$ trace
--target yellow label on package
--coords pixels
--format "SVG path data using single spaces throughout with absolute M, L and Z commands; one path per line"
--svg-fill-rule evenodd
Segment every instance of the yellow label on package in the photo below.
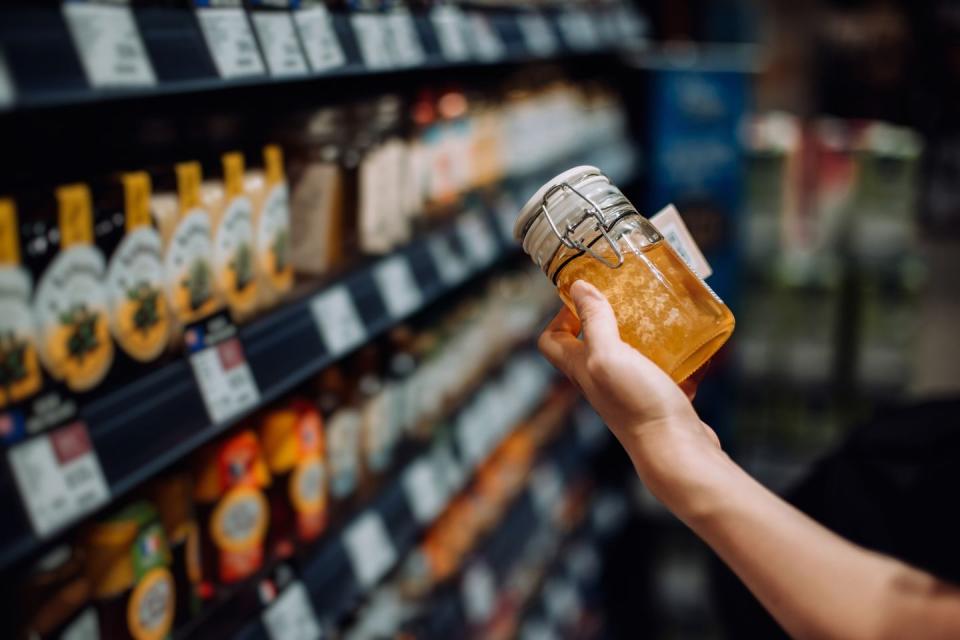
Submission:
M 660 232 L 677 253 L 700 278 L 705 279 L 712 275 L 712 269 L 687 228 L 675 206 L 671 204 L 661 210 L 653 216 L 648 219 Z

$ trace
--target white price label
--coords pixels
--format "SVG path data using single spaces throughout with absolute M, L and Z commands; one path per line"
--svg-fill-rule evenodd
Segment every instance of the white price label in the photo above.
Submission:
M 376 511 L 368 511 L 348 526 L 344 533 L 344 542 L 355 574 L 361 586 L 367 589 L 373 586 L 393 567 L 397 560 L 397 555 L 382 519 Z
M 282 593 L 266 608 L 262 615 L 262 621 L 271 640 L 319 640 L 323 635 L 306 590 L 301 582 L 295 581 L 284 589 Z
M 82 422 L 75 422 L 49 433 L 35 437 L 10 449 L 8 457 L 15 480 L 32 525 L 38 536 L 45 537 L 109 501 L 109 490 L 86 427 Z
M 355 13 L 350 19 L 364 63 L 368 68 L 373 70 L 388 69 L 394 65 L 390 44 L 391 40 L 388 32 L 385 16 L 373 13 Z
M 565 41 L 570 48 L 577 51 L 590 51 L 599 48 L 600 40 L 594 25 L 588 13 L 581 10 L 569 10 L 562 13 L 558 18 L 558 25 Z
M 313 72 L 320 72 L 345 65 L 346 58 L 335 31 L 332 19 L 325 6 L 319 5 L 297 11 L 294 15 L 296 23 L 304 49 Z
M 563 493 L 563 483 L 559 472 L 553 463 L 544 463 L 533 470 L 529 478 L 531 496 L 536 507 L 542 516 L 548 519 L 552 519 L 561 500 Z
M 519 29 L 526 48 L 529 53 L 538 57 L 548 57 L 557 52 L 559 45 L 555 34 L 545 16 L 539 13 L 525 13 L 518 16 L 517 20 Z
M 456 426 L 456 434 L 459 448 L 465 461 L 475 466 L 482 460 L 488 451 L 489 435 L 489 429 L 484 417 L 483 406 L 475 401 L 464 408 L 458 416 Z
M 15 92 L 6 62 L 0 50 L 0 109 L 8 107 L 13 104 L 15 97 Z
M 499 252 L 496 239 L 489 225 L 478 213 L 465 213 L 457 224 L 457 232 L 468 258 L 473 266 L 477 268 L 485 267 L 495 260 Z
M 252 14 L 253 24 L 258 36 L 270 74 L 275 77 L 287 77 L 307 74 L 308 69 L 298 39 L 292 16 L 289 12 L 275 11 L 257 11 Z
M 219 73 L 222 78 L 227 79 L 264 74 L 265 70 L 256 41 L 246 17 L 246 13 L 242 8 L 228 7 L 198 8 L 196 13 L 209 50 Z
M 434 475 L 444 486 L 447 494 L 451 495 L 459 491 L 467 480 L 466 473 L 459 463 L 450 447 L 446 445 L 442 445 L 435 448 L 431 454 L 431 459 L 434 469 Z
M 451 62 L 462 62 L 470 59 L 471 53 L 467 39 L 463 13 L 458 8 L 448 5 L 442 5 L 434 8 L 431 12 L 431 20 L 444 58 Z
M 374 268 L 373 275 L 388 312 L 392 318 L 397 319 L 403 318 L 422 306 L 422 295 L 407 260 L 400 256 L 393 256 L 382 261 Z
M 414 67 L 422 64 L 427 59 L 415 25 L 413 18 L 407 10 L 395 9 L 387 14 L 385 19 L 394 54 L 394 61 L 397 66 L 408 67 Z
M 438 479 L 434 466 L 425 458 L 415 462 L 407 469 L 402 478 L 403 487 L 415 519 L 418 524 L 424 525 L 430 523 L 439 515 L 446 505 L 446 493 L 443 489 L 444 484 Z
M 89 83 L 93 88 L 152 86 L 156 84 L 156 78 L 138 30 L 131 7 L 87 2 L 67 2 L 62 5 L 63 14 Z
M 461 584 L 461 593 L 464 605 L 464 611 L 468 621 L 472 624 L 480 624 L 489 620 L 494 611 L 496 603 L 496 584 L 494 575 L 485 562 L 475 562 L 465 572 Z
M 321 336 L 328 351 L 334 356 L 342 355 L 363 343 L 366 339 L 366 330 L 348 289 L 341 284 L 317 295 L 310 302 L 311 311 Z
M 259 391 L 255 380 L 246 359 L 240 340 L 234 337 L 190 355 L 189 359 L 209 416 L 214 423 L 221 423 L 255 406 L 259 400 Z
M 469 269 L 463 258 L 454 251 L 448 239 L 438 235 L 429 239 L 428 248 L 443 283 L 449 286 L 457 284 L 465 279 L 469 274 Z
M 506 56 L 506 48 L 487 16 L 479 12 L 474 12 L 468 15 L 467 21 L 472 38 L 472 47 L 476 58 L 482 61 L 497 61 Z
M 696 274 L 705 279 L 712 275 L 712 269 L 682 219 L 677 209 L 672 204 L 665 207 L 650 218 L 650 222 L 656 227 L 681 258 Z

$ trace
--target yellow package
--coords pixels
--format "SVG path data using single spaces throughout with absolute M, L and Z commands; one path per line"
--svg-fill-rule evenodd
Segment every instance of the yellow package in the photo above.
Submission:
M 244 180 L 244 158 L 240 152 L 223 154 L 222 160 L 224 179 L 221 204 L 214 209 L 213 262 L 217 285 L 235 320 L 242 320 L 251 315 L 257 305 L 257 282 L 254 252 L 253 204 L 245 189 Z M 221 193 L 217 187 L 205 189 L 205 196 L 214 199 Z
M 93 215 L 90 191 L 86 184 L 73 184 L 60 187 L 56 192 L 59 213 L 58 224 L 60 251 L 47 267 L 39 281 L 33 303 L 34 316 L 37 327 L 40 360 L 53 379 L 62 380 L 72 391 L 87 391 L 103 381 L 113 362 L 113 347 L 107 314 L 107 297 L 104 285 L 106 268 L 104 256 L 94 243 Z

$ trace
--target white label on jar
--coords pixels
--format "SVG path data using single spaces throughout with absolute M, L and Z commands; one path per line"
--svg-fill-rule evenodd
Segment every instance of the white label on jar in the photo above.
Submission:
M 220 291 L 225 293 L 229 302 L 244 311 L 249 310 L 256 303 L 255 282 L 255 257 L 253 253 L 253 238 L 252 203 L 247 196 L 238 196 L 230 200 L 217 227 L 213 245 L 213 253 L 215 269 Z
M 493 574 L 486 562 L 478 561 L 469 566 L 465 572 L 461 584 L 461 593 L 464 605 L 464 610 L 467 620 L 472 624 L 480 624 L 487 621 L 493 613 L 496 603 L 496 582 Z
M 355 33 L 361 54 L 365 64 L 369 69 L 376 70 L 391 68 L 395 64 L 391 54 L 390 39 L 385 18 L 379 14 L 359 12 L 351 16 L 350 20 Z
M 270 640 L 318 640 L 323 636 L 307 592 L 303 584 L 299 581 L 295 581 L 284 589 L 282 593 L 269 605 L 262 615 L 262 620 Z
M 43 274 L 38 285 L 33 306 L 38 335 L 39 351 L 42 361 L 55 378 L 64 380 L 72 390 L 83 391 L 91 388 L 100 382 L 109 370 L 113 357 L 113 344 L 110 338 L 107 315 L 106 294 L 104 285 L 105 261 L 99 249 L 88 245 L 75 245 L 59 253 Z
M 353 492 L 357 483 L 359 470 L 360 438 L 362 419 L 360 412 L 353 408 L 344 408 L 335 412 L 329 419 L 327 429 L 327 444 L 331 494 L 337 498 L 342 498 Z
M 402 319 L 421 307 L 422 301 L 422 295 L 407 260 L 401 256 L 394 256 L 381 261 L 374 267 L 373 275 L 388 312 L 393 319 Z
M 289 205 L 289 192 L 286 184 L 277 184 L 271 188 L 265 199 L 257 222 L 255 239 L 260 271 L 273 279 L 279 279 L 288 274 L 288 282 L 292 284 L 291 247 Z M 275 280 L 272 284 L 277 288 L 280 284 Z
M 39 391 L 42 383 L 42 376 L 38 359 L 34 319 L 29 303 L 32 287 L 29 273 L 21 267 L 1 267 L 0 272 L 0 335 L 3 339 L 2 350 L 4 380 L 0 389 L 0 407 L 12 402 L 17 402 L 30 396 Z
M 254 11 L 252 15 L 253 24 L 258 36 L 270 74 L 275 77 L 286 77 L 304 75 L 309 71 L 302 53 L 291 14 L 283 11 Z
M 370 510 L 359 517 L 347 527 L 343 539 L 356 577 L 362 588 L 367 589 L 373 587 L 393 567 L 397 560 L 397 554 L 388 534 L 386 527 L 378 512 Z
M 109 501 L 109 490 L 86 427 L 82 422 L 76 422 L 12 447 L 8 453 L 9 462 L 24 505 L 34 530 L 39 537 L 46 537 Z
M 366 341 L 366 330 L 348 289 L 342 285 L 338 285 L 314 297 L 310 303 L 310 308 L 322 339 L 329 353 L 333 356 L 340 356 Z
M 211 263 L 212 247 L 210 217 L 204 209 L 195 208 L 183 216 L 176 228 L 167 248 L 164 264 L 167 280 L 168 296 L 171 306 L 181 318 L 191 318 L 196 314 L 210 308 L 214 301 L 214 276 Z
M 80 615 L 61 632 L 60 637 L 61 640 L 100 640 L 100 635 L 97 611 L 93 606 L 85 608 Z
M 319 5 L 294 12 L 294 16 L 307 57 L 313 72 L 320 72 L 345 65 L 346 58 L 335 32 L 331 17 L 325 6 Z
M 522 13 L 517 18 L 518 25 L 527 50 L 533 55 L 539 57 L 549 57 L 557 51 L 559 45 L 556 37 L 545 16 L 539 13 Z
M 426 56 L 418 35 L 414 21 L 409 11 L 397 8 L 387 13 L 385 17 L 387 30 L 390 38 L 396 65 L 403 67 L 415 67 L 425 62 Z
M 215 424 L 224 422 L 256 406 L 259 400 L 259 391 L 251 370 L 246 360 L 239 338 L 234 337 L 190 355 L 190 363 L 194 371 L 200 392 L 210 417 Z
M 147 225 L 126 234 L 112 254 L 107 271 L 106 288 L 112 332 L 120 345 L 133 357 L 142 361 L 152 360 L 161 354 L 167 342 L 169 324 L 166 312 L 166 299 L 164 291 L 164 272 L 162 253 L 162 241 L 156 230 Z
M 246 13 L 242 8 L 228 7 L 198 8 L 196 14 L 210 52 L 220 76 L 225 79 L 262 75 L 265 71 L 257 44 L 246 17 Z
M 446 493 L 442 488 L 445 483 L 438 479 L 434 465 L 425 457 L 411 464 L 402 477 L 403 487 L 416 522 L 421 525 L 429 524 L 441 513 L 446 504 Z
M 463 258 L 452 249 L 450 242 L 446 237 L 435 235 L 428 240 L 428 249 L 442 281 L 446 286 L 453 286 L 464 280 L 469 274 L 469 269 Z
M 79 54 L 86 76 L 91 86 L 95 88 L 151 86 L 156 84 L 156 78 L 138 29 L 130 6 L 110 5 L 92 2 L 65 2 L 62 6 L 64 17 Z
M 444 58 L 451 62 L 462 62 L 470 59 L 471 52 L 466 35 L 465 19 L 462 12 L 459 8 L 449 5 L 441 5 L 433 8 L 430 17 Z

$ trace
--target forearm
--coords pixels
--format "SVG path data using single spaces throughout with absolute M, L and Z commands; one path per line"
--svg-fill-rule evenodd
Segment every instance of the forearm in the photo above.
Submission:
M 829 637 L 862 638 L 903 637 L 905 622 L 915 638 L 920 630 L 922 637 L 955 637 L 960 630 L 959 599 L 956 592 L 931 577 L 884 556 L 864 550 L 834 534 L 758 484 L 719 449 L 702 446 L 700 442 L 672 439 L 665 443 L 662 429 L 648 436 L 662 440 L 652 442 L 639 439 L 626 446 L 643 481 L 663 503 L 698 534 L 722 558 L 793 637 Z M 930 598 L 933 591 L 942 597 Z

